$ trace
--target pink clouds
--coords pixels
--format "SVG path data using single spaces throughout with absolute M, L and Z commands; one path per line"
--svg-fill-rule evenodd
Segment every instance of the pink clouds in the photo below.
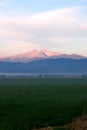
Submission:
M 0 42 L 0 48 L 5 48 L 2 50 L 12 53 L 16 53 L 24 51 L 24 52 L 28 50 L 29 47 L 29 50 L 36 48 L 42 49 L 43 48 L 53 49 L 53 46 L 55 50 L 57 47 L 61 51 L 65 49 L 67 45 L 67 48 L 67 52 L 69 48 L 72 52 L 76 46 L 75 45 L 74 47 L 72 41 L 75 42 L 75 40 L 71 40 L 79 37 L 79 39 L 83 37 L 86 39 L 84 44 L 86 44 L 87 38 L 87 23 L 85 22 L 84 21 L 87 20 L 85 17 L 83 21 L 82 22 L 81 17 L 78 17 L 81 9 L 83 9 L 79 7 L 75 7 L 71 8 L 66 8 L 60 9 L 44 12 L 39 13 L 20 16 L 14 15 L 16 16 L 6 16 L 5 14 L 1 14 L 0 17 L 0 37 L 1 41 Z M 2 46 L 1 44 L 4 44 L 5 47 L 7 43 L 7 48 Z M 72 44 L 71 46 L 72 48 L 70 49 L 70 46 L 68 46 L 70 44 Z M 82 44 L 84 43 L 79 43 Z

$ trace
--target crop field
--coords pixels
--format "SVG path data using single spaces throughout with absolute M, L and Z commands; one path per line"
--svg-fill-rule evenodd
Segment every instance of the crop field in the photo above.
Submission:
M 43 78 L 39 78 L 35 79 L 31 78 L 32 79 L 0 79 L 0 130 L 28 130 L 34 128 L 38 128 L 52 126 L 64 125 L 72 121 L 72 119 L 81 115 L 87 113 L 87 79 L 60 79 L 54 78 L 56 79 L 49 78 L 47 79 Z

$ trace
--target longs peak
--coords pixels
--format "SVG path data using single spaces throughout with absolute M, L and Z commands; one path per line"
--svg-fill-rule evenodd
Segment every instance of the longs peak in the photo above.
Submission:
M 3 60 L 1 57 L 1 61 L 5 61 L 16 62 L 27 62 L 39 59 L 52 58 L 68 58 L 77 59 L 81 59 L 86 58 L 80 55 L 74 54 L 70 55 L 64 54 L 62 54 L 56 51 L 51 51 L 44 49 L 42 50 L 32 50 L 28 52 L 27 53 L 14 55 L 10 57 L 3 58 Z

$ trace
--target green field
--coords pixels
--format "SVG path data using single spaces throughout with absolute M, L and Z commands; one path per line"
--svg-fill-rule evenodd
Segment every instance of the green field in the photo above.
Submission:
M 32 128 L 37 128 L 50 126 L 54 126 L 63 125 L 68 123 L 72 121 L 72 119 L 76 117 L 86 113 L 87 111 L 87 79 L 59 79 L 55 78 L 57 79 L 0 79 L 0 130 L 28 130 Z

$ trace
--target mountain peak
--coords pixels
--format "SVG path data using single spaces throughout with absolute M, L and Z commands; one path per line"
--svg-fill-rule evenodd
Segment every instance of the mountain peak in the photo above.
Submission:
M 61 54 L 58 52 L 53 51 L 55 52 L 52 51 L 48 51 L 50 50 L 43 49 L 42 51 L 49 57 L 53 56 L 57 56 Z
M 4 56 L 0 55 L 0 59 L 6 58 Z
M 22 57 L 25 58 L 44 58 L 53 56 L 57 56 L 61 53 L 55 52 L 53 52 L 45 49 L 41 50 L 35 50 L 37 49 L 33 50 L 32 50 L 28 52 L 23 54 L 19 54 L 11 57 L 12 58 Z
M 74 54 L 69 55 L 65 54 L 62 54 L 56 51 L 51 51 L 46 49 L 40 50 L 35 50 L 37 49 L 33 50 L 32 50 L 26 53 L 22 54 L 20 54 L 5 58 L 1 57 L 0 56 L 1 61 L 5 61 L 18 62 L 27 62 L 39 59 L 50 58 L 69 58 L 76 59 L 80 59 L 87 58 L 80 55 Z

